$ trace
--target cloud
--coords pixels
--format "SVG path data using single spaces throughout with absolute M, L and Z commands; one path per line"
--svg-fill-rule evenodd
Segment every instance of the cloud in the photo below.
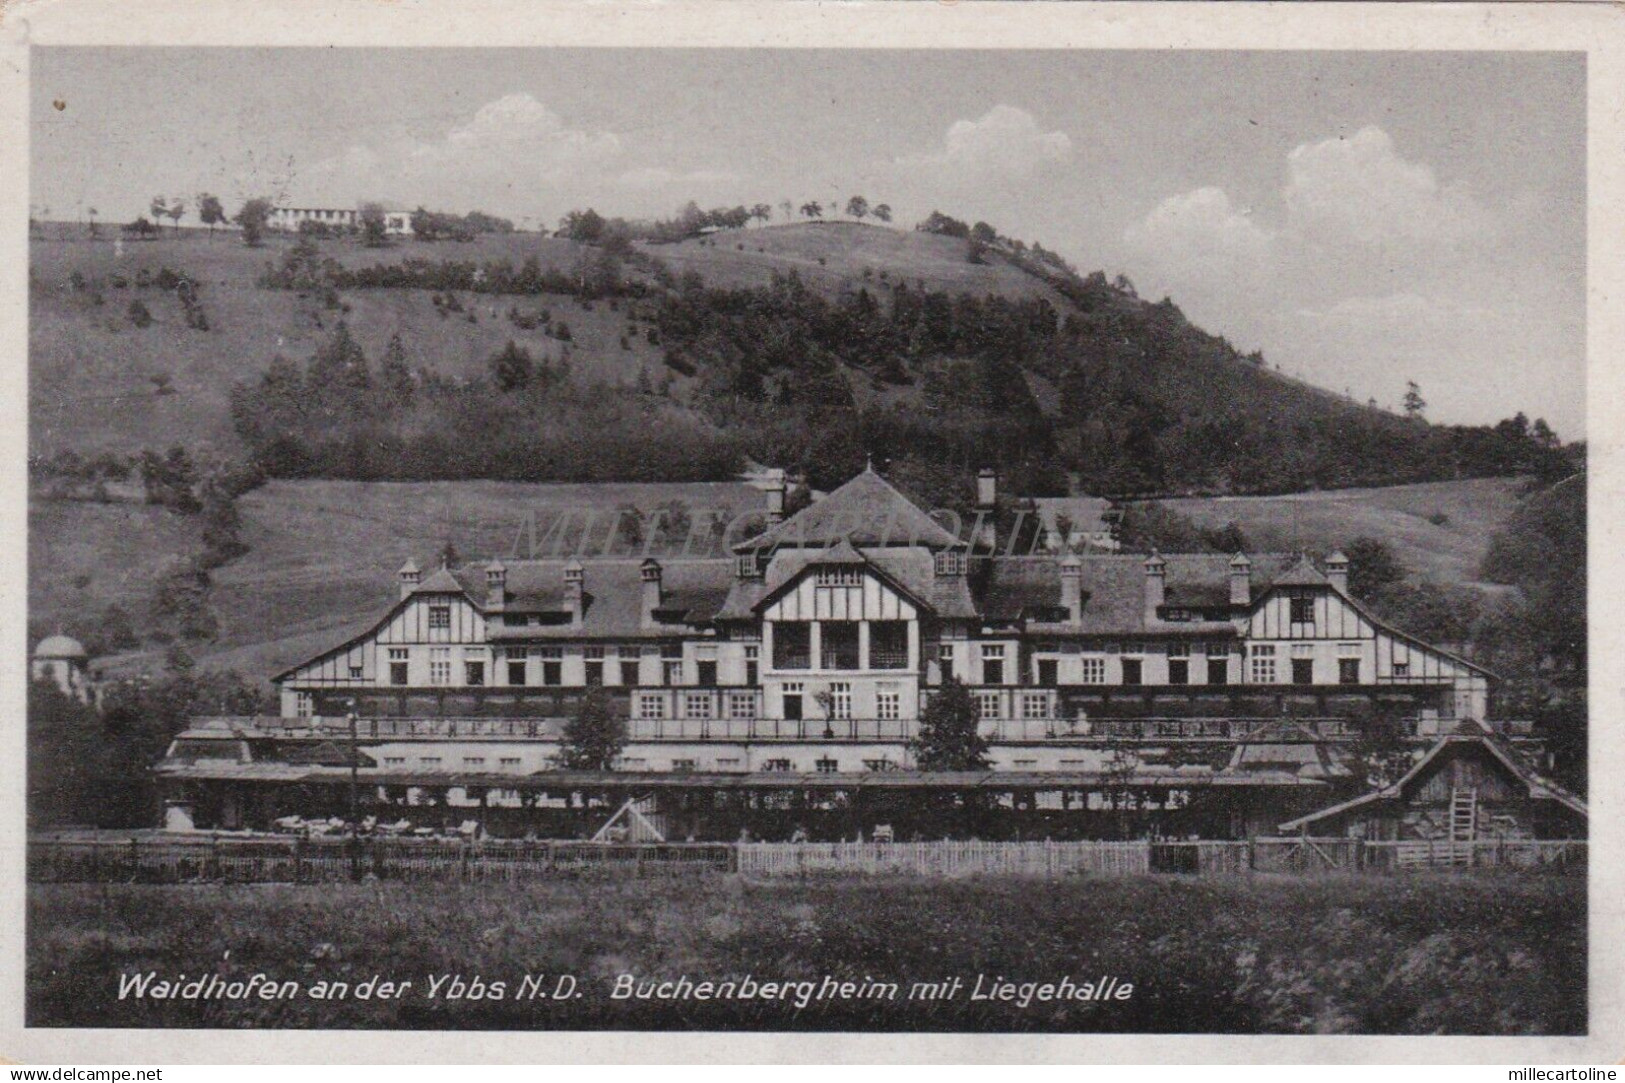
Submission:
M 732 172 L 702 169 L 685 171 L 636 162 L 634 149 L 616 132 L 575 126 L 529 93 L 513 93 L 483 104 L 469 118 L 438 135 L 423 138 L 398 127 L 365 144 L 353 145 L 303 171 L 295 182 L 294 201 L 347 205 L 366 198 L 386 198 L 450 210 L 478 209 L 518 217 L 560 212 L 565 205 L 603 200 L 609 188 L 626 192 L 630 206 L 614 208 L 619 213 L 670 212 L 675 196 L 705 200 L 739 180 Z
M 1193 286 L 1223 276 L 1243 275 L 1252 279 L 1266 266 L 1275 246 L 1275 235 L 1256 221 L 1249 211 L 1234 208 L 1225 190 L 1215 187 L 1205 187 L 1164 199 L 1141 220 L 1131 224 L 1124 234 L 1127 246 L 1158 273 Z
M 1016 107 L 999 104 L 979 118 L 956 120 L 946 131 L 943 149 L 933 154 L 901 158 L 897 163 L 907 168 L 993 175 L 1017 179 L 1029 177 L 1042 168 L 1069 160 L 1072 154 L 1071 139 L 1062 131 L 1043 132 L 1032 114 Z
M 1441 185 L 1430 166 L 1401 158 L 1387 132 L 1369 125 L 1348 138 L 1338 137 L 1298 146 L 1287 156 L 1288 180 L 1283 194 L 1291 227 L 1309 241 L 1327 244 L 1350 244 L 1375 247 L 1396 244 L 1483 242 L 1492 238 L 1496 219 L 1467 192 Z

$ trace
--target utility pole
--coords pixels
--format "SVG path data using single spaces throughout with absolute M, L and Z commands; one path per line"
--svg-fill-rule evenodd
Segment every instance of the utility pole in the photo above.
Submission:
M 358 718 L 355 699 L 350 699 L 348 703 L 347 717 L 349 745 L 349 809 L 350 831 L 350 863 L 352 880 L 359 882 L 361 877 L 359 821 L 358 811 L 359 801 L 359 783 Z

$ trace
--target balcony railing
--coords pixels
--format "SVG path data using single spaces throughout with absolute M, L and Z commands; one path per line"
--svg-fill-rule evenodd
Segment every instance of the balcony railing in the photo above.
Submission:
M 876 648 L 872 647 L 870 653 L 870 664 L 872 669 L 905 669 L 908 665 L 908 652 L 906 647 L 899 649 Z
M 787 651 L 782 653 L 775 652 L 774 659 L 775 668 L 782 670 L 806 670 L 811 668 L 811 657 L 809 652 L 801 651 Z
M 858 670 L 860 663 L 858 650 L 854 648 L 827 648 L 821 649 L 821 668 L 825 670 Z

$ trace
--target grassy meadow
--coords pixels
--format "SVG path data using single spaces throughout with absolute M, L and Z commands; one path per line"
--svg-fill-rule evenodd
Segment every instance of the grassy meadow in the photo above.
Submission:
M 28 892 L 27 1017 L 31 1026 L 585 1029 L 604 1028 L 1458 1034 L 1577 1034 L 1586 1028 L 1585 880 L 1420 874 L 1405 878 L 1194 880 L 1163 877 L 1037 881 L 990 877 L 951 882 L 906 878 L 832 878 L 760 885 L 725 876 L 670 880 L 584 879 L 502 885 L 172 886 L 33 885 Z M 659 979 L 789 981 L 897 982 L 898 999 L 809 1002 L 613 1000 L 608 994 L 620 974 Z M 201 1002 L 118 997 L 119 975 L 148 972 L 299 981 L 303 994 L 287 999 Z M 969 999 L 977 975 L 1020 983 L 1114 977 L 1135 987 L 1125 1001 L 1004 1003 Z M 395 999 L 320 1001 L 304 995 L 315 981 L 363 981 L 376 975 L 414 987 Z M 507 999 L 454 1000 L 424 995 L 435 974 L 506 982 Z M 526 974 L 574 975 L 580 995 L 569 1000 L 515 999 Z M 966 987 L 953 999 L 910 1001 L 911 983 L 960 976 Z
M 1525 481 L 1515 478 L 1486 478 L 1385 487 L 1319 491 L 1271 496 L 1203 497 L 1169 499 L 1159 503 L 1203 526 L 1219 527 L 1237 522 L 1256 550 L 1287 550 L 1336 546 L 1360 537 L 1372 537 L 1387 543 L 1406 569 L 1443 585 L 1491 586 L 1478 581 L 1478 571 L 1493 534 L 1507 523 L 1521 499 Z
M 244 495 L 238 502 L 248 553 L 215 571 L 211 600 L 222 626 L 218 639 L 189 648 L 210 666 L 235 667 L 251 677 L 266 677 L 348 637 L 377 619 L 397 597 L 394 573 L 409 558 L 427 566 L 449 538 L 464 559 L 528 554 L 530 518 L 542 543 L 549 518 L 568 508 L 577 517 L 594 508 L 608 516 L 627 503 L 647 514 L 675 499 L 695 510 L 732 509 L 735 514 L 762 507 L 763 492 L 742 483 L 600 484 L 565 485 L 492 482 L 367 483 L 338 481 L 274 481 Z M 30 618 L 45 626 L 116 603 L 138 618 L 150 597 L 153 580 L 171 561 L 199 547 L 198 522 L 155 506 L 36 500 L 30 504 Z M 156 666 L 161 651 L 115 661 L 113 670 Z

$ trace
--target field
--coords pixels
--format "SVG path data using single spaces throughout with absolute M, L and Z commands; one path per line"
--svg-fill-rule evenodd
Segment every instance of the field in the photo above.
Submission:
M 243 887 L 34 885 L 29 889 L 27 1012 L 30 1026 L 591 1029 L 603 1028 L 1320 1033 L 1577 1034 L 1585 1030 L 1585 897 L 1581 877 L 1525 879 L 1484 875 L 1203 881 L 1144 877 L 1039 881 L 1000 877 L 957 881 L 823 878 L 767 886 L 721 875 L 670 880 L 580 879 L 521 885 L 437 885 L 433 892 L 396 884 Z M 788 1000 L 615 1000 L 608 995 L 621 974 L 664 979 L 879 983 L 898 983 L 897 998 Z M 118 996 L 119 976 L 146 973 L 298 982 L 300 994 L 279 1000 L 189 1001 Z M 1092 983 L 1109 976 L 1134 987 L 1125 1001 L 971 1000 L 978 974 L 984 981 Z M 316 981 L 361 982 L 376 975 L 414 985 L 394 1000 L 315 1000 L 309 994 Z M 504 983 L 505 999 L 425 995 L 436 974 Z M 579 981 L 577 998 L 516 999 L 521 979 L 543 973 L 549 993 L 563 974 Z M 965 981 L 957 997 L 910 999 L 913 982 Z
M 1506 524 L 1521 498 L 1522 480 L 1510 478 L 1491 478 L 1374 488 L 1322 491 L 1274 496 L 1170 499 L 1159 503 L 1206 526 L 1220 527 L 1236 521 L 1256 551 L 1343 546 L 1355 538 L 1372 537 L 1386 542 L 1409 571 L 1441 584 L 1487 586 L 1477 582 L 1478 570 L 1494 532 Z

